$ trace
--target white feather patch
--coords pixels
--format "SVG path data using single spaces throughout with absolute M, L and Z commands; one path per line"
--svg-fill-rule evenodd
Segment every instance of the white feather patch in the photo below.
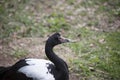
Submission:
M 47 67 L 48 67 L 47 63 L 53 64 L 53 63 L 47 60 L 39 59 L 25 59 L 25 60 L 28 65 L 25 66 L 20 68 L 18 71 L 23 73 L 28 77 L 33 78 L 35 80 L 55 80 L 54 76 L 51 74 L 47 72 L 49 72 Z

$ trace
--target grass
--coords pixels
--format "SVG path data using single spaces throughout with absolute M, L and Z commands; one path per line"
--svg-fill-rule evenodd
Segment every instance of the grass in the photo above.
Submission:
M 40 17 L 40 19 L 36 19 L 36 14 L 35 16 L 34 12 L 38 12 L 34 9 L 34 11 L 28 10 L 33 8 L 34 7 L 29 7 L 29 9 L 26 9 L 26 5 L 30 5 L 33 3 L 31 3 L 26 0 L 15 0 L 11 1 L 5 0 L 0 5 L 0 29 L 0 39 L 12 38 L 13 35 L 16 34 L 16 36 L 25 37 L 43 37 L 47 34 L 49 34 L 55 32 L 60 32 L 67 33 L 64 35 L 72 39 L 79 39 L 80 41 L 76 43 L 69 44 L 68 47 L 72 49 L 75 53 L 76 54 L 72 54 L 75 56 L 74 59 L 70 59 L 69 62 L 70 62 L 69 67 L 71 72 L 75 73 L 78 77 L 82 77 L 81 80 L 90 80 L 88 79 L 97 80 L 116 80 L 120 79 L 120 44 L 120 39 L 119 34 L 120 36 L 120 32 L 119 30 L 111 31 L 106 32 L 104 28 L 106 25 L 108 30 L 109 28 L 109 24 L 114 23 L 117 17 L 118 19 L 120 14 L 119 4 L 119 0 L 114 1 L 110 0 L 98 0 L 100 1 L 94 0 L 86 1 L 86 0 L 79 3 L 77 3 L 77 0 L 76 1 L 72 0 L 66 0 L 65 3 L 73 7 L 72 11 L 66 8 L 66 6 L 60 6 L 65 9 L 69 12 L 65 13 L 64 12 L 58 13 L 62 10 L 59 11 L 59 8 L 52 8 L 53 6 L 50 7 L 53 9 L 58 9 L 57 11 L 53 11 L 49 13 L 44 13 L 44 16 Z M 12 55 L 18 58 L 25 57 L 28 53 L 26 50 L 22 49 L 17 49 L 13 51 Z M 84 8 L 87 9 L 81 12 L 77 13 L 77 16 L 74 11 L 80 8 Z M 93 16 L 89 14 L 89 8 L 90 10 L 95 9 Z M 108 22 L 109 23 L 101 25 L 101 20 Z M 68 15 L 65 15 L 68 13 L 70 17 L 74 17 L 77 19 L 69 19 Z M 86 25 L 81 26 L 81 23 L 85 23 Z M 106 16 L 108 20 L 104 19 Z M 101 32 L 101 28 L 102 26 L 103 30 Z M 80 26 L 76 25 L 80 23 Z M 36 9 L 40 9 L 38 8 L 40 7 L 36 8 Z M 103 18 L 99 18 L 99 17 L 99 16 Z M 81 16 L 82 18 L 78 17 Z
M 119 74 L 120 70 L 120 67 L 119 69 L 120 63 L 120 58 L 119 60 L 120 54 L 120 45 L 119 47 L 120 41 L 119 43 L 120 39 L 119 37 L 120 33 L 120 32 L 112 32 L 108 34 L 106 38 L 107 42 L 107 44 L 105 45 L 110 46 L 108 47 L 110 48 L 105 51 L 108 52 L 109 56 L 107 61 L 105 63 L 106 67 L 104 69 L 110 73 L 110 74 L 113 78 L 114 79 L 119 79 L 120 77 L 119 78 L 120 74 L 119 76 L 120 72 Z
M 45 23 L 46 27 L 48 27 L 49 32 L 59 32 L 63 29 L 64 30 L 69 30 L 69 26 L 70 28 L 69 23 L 68 24 L 64 16 L 64 15 L 56 13 L 51 13 L 50 15 L 45 17 L 45 19 L 47 23 L 46 25 Z
M 19 49 L 19 48 L 15 50 L 10 54 L 14 57 L 19 58 L 25 57 L 28 53 L 28 51 L 24 49 Z
M 73 44 L 70 45 L 71 49 L 73 49 L 73 52 L 74 50 L 77 56 L 78 57 L 72 60 L 71 61 L 72 65 L 71 65 L 74 72 L 78 73 L 81 76 L 85 76 L 91 78 L 91 76 L 94 77 L 92 76 L 97 76 L 98 80 L 99 80 L 101 76 L 102 75 L 105 78 L 104 79 L 106 78 L 110 80 L 118 80 L 120 75 L 119 76 L 120 72 L 119 74 L 120 66 L 119 68 L 120 64 L 120 58 L 119 60 L 120 54 L 120 45 L 119 47 L 120 41 L 119 43 L 120 39 L 119 37 L 120 33 L 118 32 L 111 32 L 107 33 L 101 32 L 98 33 L 94 31 L 89 30 L 85 28 L 80 30 L 82 30 L 81 36 L 82 34 L 84 38 L 84 40 L 83 38 L 80 42 Z M 99 70 L 104 73 L 100 73 L 101 74 L 101 75 L 95 75 L 98 74 L 100 74 L 96 71 L 100 71 Z M 108 76 L 110 77 L 105 77 Z M 91 69 L 92 67 L 92 71 Z

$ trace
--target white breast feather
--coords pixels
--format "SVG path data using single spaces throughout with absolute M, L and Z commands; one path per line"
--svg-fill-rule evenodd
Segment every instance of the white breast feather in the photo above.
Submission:
M 48 70 L 46 63 L 48 63 L 53 64 L 53 63 L 47 60 L 39 59 L 26 59 L 26 63 L 29 64 L 25 66 L 20 68 L 18 71 L 23 73 L 28 77 L 33 78 L 35 80 L 55 80 L 54 76 L 52 74 L 48 73 L 47 74 Z

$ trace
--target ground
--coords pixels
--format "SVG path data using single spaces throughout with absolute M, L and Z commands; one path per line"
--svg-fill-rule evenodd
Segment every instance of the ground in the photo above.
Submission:
M 70 80 L 118 80 L 120 77 L 119 73 L 120 71 L 119 63 L 120 61 L 119 57 L 120 53 L 120 49 L 119 43 L 120 39 L 119 34 L 120 36 L 120 9 L 119 5 L 120 1 L 118 0 L 113 1 L 111 0 L 88 0 L 90 1 L 84 0 L 45 0 L 47 1 L 41 0 L 10 0 L 12 1 L 5 0 L 1 0 L 0 3 L 0 66 L 9 66 L 13 64 L 19 60 L 19 59 L 26 58 L 37 58 L 48 59 L 45 55 L 44 50 L 45 42 L 49 36 L 55 32 L 59 32 L 64 36 L 66 37 L 77 41 L 76 43 L 72 43 L 60 45 L 56 47 L 55 48 L 54 50 L 58 56 L 59 56 L 66 61 L 69 66 L 70 74 Z

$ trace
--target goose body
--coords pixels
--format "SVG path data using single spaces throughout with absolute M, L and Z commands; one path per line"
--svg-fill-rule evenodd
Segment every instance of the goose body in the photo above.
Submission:
M 60 34 L 58 33 L 56 33 L 54 34 L 48 38 L 48 39 L 45 46 L 45 50 L 46 56 L 47 56 L 49 60 L 39 59 L 35 59 L 31 58 L 25 59 L 20 60 L 13 65 L 9 67 L 0 67 L 0 80 L 69 80 L 69 74 L 68 67 L 65 61 L 64 61 L 56 55 L 53 51 L 53 47 L 57 45 L 62 43 L 69 42 L 69 40 L 61 38 Z
M 18 72 L 25 74 L 26 76 L 32 78 L 36 80 L 55 80 L 55 76 L 54 78 L 55 72 L 54 74 L 50 71 L 55 71 L 55 68 L 53 63 L 47 60 L 39 59 L 25 59 L 26 64 L 29 64 L 25 66 L 24 66 L 19 69 L 18 68 Z

